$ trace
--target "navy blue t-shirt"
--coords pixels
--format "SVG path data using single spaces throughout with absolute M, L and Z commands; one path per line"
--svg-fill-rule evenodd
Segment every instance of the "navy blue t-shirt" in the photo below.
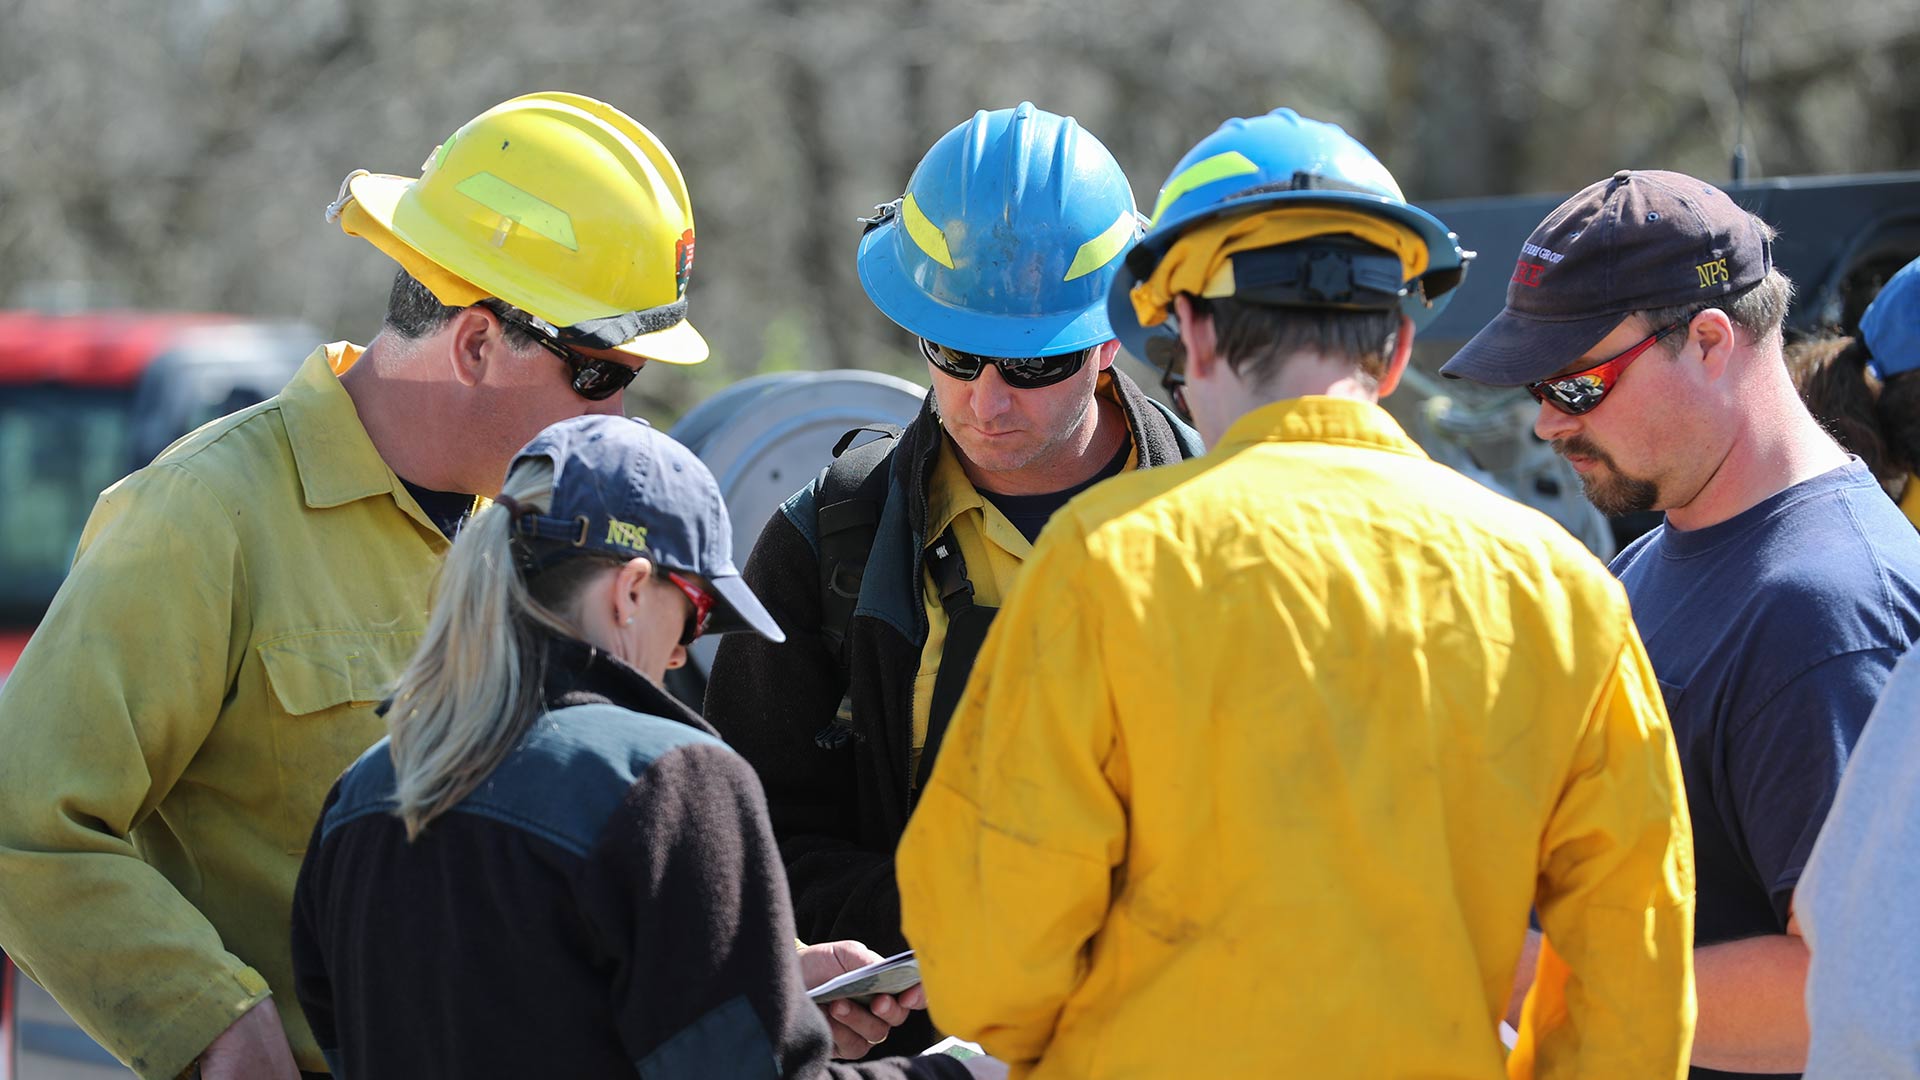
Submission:
M 1081 483 L 1060 491 L 1030 496 L 1005 495 L 979 489 L 982 496 L 993 504 L 1026 539 L 1030 544 L 1036 542 L 1039 534 L 1054 512 L 1078 495 L 1101 481 L 1117 476 L 1124 470 L 1132 452 L 1132 442 L 1123 440 L 1115 454 L 1097 474 Z
M 1611 564 L 1630 597 L 1633 614 L 1663 692 L 1684 776 L 1693 828 L 1697 887 L 1696 946 L 1785 932 L 1793 893 L 1840 781 L 1849 754 L 1895 662 L 1920 635 L 1920 537 L 1856 457 L 1849 464 L 1795 485 L 1723 523 L 1687 532 L 1662 525 L 1629 546 Z M 1728 1075 L 1696 1068 L 1695 1077 Z
M 440 491 L 423 487 L 401 477 L 401 482 L 430 519 L 448 539 L 453 539 L 459 528 L 471 513 L 475 504 L 475 495 Z

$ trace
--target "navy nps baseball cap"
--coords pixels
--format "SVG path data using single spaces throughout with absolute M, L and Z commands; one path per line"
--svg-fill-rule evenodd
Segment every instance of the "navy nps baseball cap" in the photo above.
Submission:
M 704 463 L 689 449 L 638 418 L 593 414 L 563 420 L 545 429 L 515 456 L 514 467 L 528 459 L 547 458 L 554 466 L 551 506 L 545 515 L 525 511 L 515 518 L 515 536 L 535 543 L 542 561 L 575 553 L 597 553 L 621 559 L 644 557 L 663 569 L 695 575 L 709 585 L 718 598 L 707 629 L 711 634 L 750 630 L 774 642 L 785 641 L 784 634 L 740 576 L 731 559 L 731 523 L 717 483 Z
M 1860 321 L 1860 331 L 1871 357 L 1871 364 L 1877 377 L 1884 379 L 1920 368 L 1920 258 L 1903 267 L 1888 280 L 1865 311 Z
M 1758 284 L 1772 268 L 1771 244 L 1757 219 L 1714 185 L 1677 172 L 1623 170 L 1569 198 L 1538 226 L 1521 249 L 1509 284 L 1504 310 L 1440 368 L 1443 375 L 1499 386 L 1517 386 L 1545 379 L 1569 367 L 1631 314 L 1645 310 L 1710 302 Z

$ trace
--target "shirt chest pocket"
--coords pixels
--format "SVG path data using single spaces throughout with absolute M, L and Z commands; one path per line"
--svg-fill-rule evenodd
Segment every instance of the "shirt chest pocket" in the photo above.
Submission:
M 1657 677 L 1657 682 L 1663 696 L 1663 702 L 1670 718 L 1678 712 L 1687 689 L 1687 683 L 1670 681 L 1666 678 Z
M 384 723 L 373 709 L 390 691 L 421 638 L 417 632 L 316 631 L 280 637 L 256 647 L 278 708 L 271 712 L 273 749 L 290 852 L 302 852 L 327 791 L 340 773 L 385 732 Z

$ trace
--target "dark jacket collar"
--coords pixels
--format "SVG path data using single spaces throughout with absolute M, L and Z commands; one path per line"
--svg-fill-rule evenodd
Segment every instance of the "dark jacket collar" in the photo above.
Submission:
M 920 581 L 922 554 L 931 538 L 926 536 L 930 487 L 941 441 L 945 438 L 929 392 L 919 416 L 904 430 L 891 458 L 889 488 L 878 522 L 856 613 L 886 621 L 917 646 L 926 640 L 928 627 Z M 1115 367 L 1108 372 L 1126 419 L 1141 469 L 1169 464 L 1204 453 L 1204 446 L 1196 431 L 1178 420 L 1168 407 L 1147 396 L 1132 380 Z
M 627 664 L 604 651 L 573 638 L 551 634 L 544 642 L 546 653 L 542 692 L 546 711 L 583 704 L 609 704 L 679 722 L 716 737 L 718 733 L 695 712 Z

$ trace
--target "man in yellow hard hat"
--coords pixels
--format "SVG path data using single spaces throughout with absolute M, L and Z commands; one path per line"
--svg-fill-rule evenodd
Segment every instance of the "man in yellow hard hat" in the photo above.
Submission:
M 476 117 L 438 147 L 416 179 L 355 172 L 327 214 L 401 263 L 382 329 L 365 350 L 342 341 L 316 349 L 280 396 L 204 426 L 101 495 L 65 584 L 0 697 L 0 945 L 107 1048 L 143 1077 L 291 1077 L 326 1067 L 292 995 L 288 907 L 303 848 L 327 787 L 384 729 L 374 707 L 419 642 L 437 563 L 474 498 L 498 491 L 513 453 L 549 423 L 587 412 L 618 412 L 620 392 L 646 362 L 700 363 L 708 348 L 685 317 L 695 231 L 684 182 L 671 155 L 649 131 L 609 105 L 573 94 L 517 97 Z

